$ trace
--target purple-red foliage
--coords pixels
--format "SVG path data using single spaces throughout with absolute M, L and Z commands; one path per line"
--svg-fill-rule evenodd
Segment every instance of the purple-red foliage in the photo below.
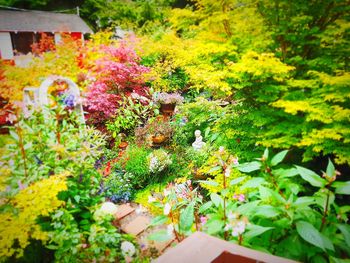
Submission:
M 99 53 L 103 55 L 95 62 L 95 66 L 91 70 L 96 80 L 88 87 L 88 91 L 86 95 L 86 102 L 87 110 L 91 113 L 91 117 L 99 113 L 100 118 L 99 122 L 103 122 L 114 114 L 118 106 L 118 101 L 121 99 L 122 95 L 129 95 L 134 92 L 140 95 L 147 96 L 148 92 L 148 88 L 145 83 L 144 73 L 148 72 L 149 69 L 139 64 L 140 58 L 132 48 L 126 45 L 126 43 L 121 43 L 119 47 L 100 45 L 98 54 Z

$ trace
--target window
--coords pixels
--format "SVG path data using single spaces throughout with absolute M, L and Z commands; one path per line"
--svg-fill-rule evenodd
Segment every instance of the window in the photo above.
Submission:
M 32 50 L 31 45 L 40 41 L 41 35 L 40 33 L 28 32 L 20 32 L 14 33 L 16 32 L 11 32 L 11 36 L 12 44 L 15 55 L 28 54 L 26 53 L 32 52 Z M 53 33 L 47 33 L 45 34 L 53 37 Z

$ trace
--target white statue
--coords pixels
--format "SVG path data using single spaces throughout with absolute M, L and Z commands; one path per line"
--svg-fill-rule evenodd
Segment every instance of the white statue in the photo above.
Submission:
M 206 143 L 202 141 L 201 131 L 200 130 L 196 130 L 195 133 L 194 132 L 196 138 L 193 144 L 192 143 L 192 147 L 196 150 L 199 150 L 203 148 L 204 147 Z

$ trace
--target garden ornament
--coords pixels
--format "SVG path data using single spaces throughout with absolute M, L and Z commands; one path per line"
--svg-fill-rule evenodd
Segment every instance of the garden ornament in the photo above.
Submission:
M 199 150 L 203 148 L 204 147 L 206 143 L 202 141 L 201 131 L 200 130 L 196 130 L 195 133 L 194 132 L 196 138 L 193 144 L 192 143 L 192 147 L 196 150 Z

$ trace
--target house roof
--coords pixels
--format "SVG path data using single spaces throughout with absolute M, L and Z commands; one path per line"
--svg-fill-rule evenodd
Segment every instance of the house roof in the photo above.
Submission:
M 12 31 L 39 32 L 71 32 L 94 33 L 88 26 L 78 15 L 72 14 L 64 14 L 51 12 L 39 11 L 16 11 L 0 10 L 0 31 Z

